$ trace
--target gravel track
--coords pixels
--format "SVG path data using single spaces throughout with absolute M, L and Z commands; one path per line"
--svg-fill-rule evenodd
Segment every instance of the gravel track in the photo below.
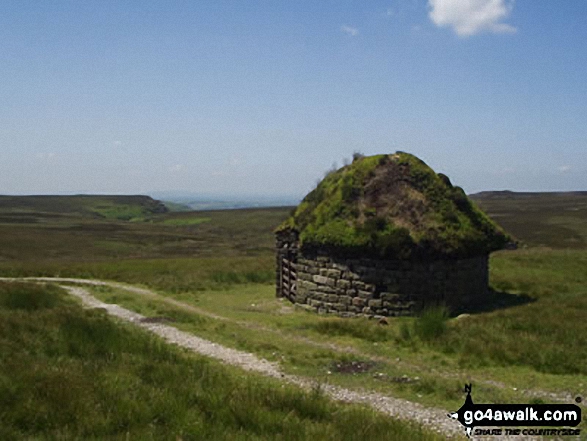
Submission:
M 464 433 L 462 426 L 457 422 L 448 418 L 446 410 L 426 407 L 417 403 L 376 393 L 359 390 L 352 390 L 328 384 L 318 384 L 313 380 L 298 376 L 283 373 L 277 364 L 258 357 L 253 354 L 226 347 L 201 338 L 165 324 L 149 322 L 147 317 L 115 304 L 107 304 L 92 296 L 89 291 L 81 287 L 60 285 L 72 295 L 80 299 L 85 308 L 102 308 L 111 315 L 147 330 L 161 337 L 166 341 L 197 353 L 246 370 L 281 380 L 308 390 L 318 386 L 331 399 L 344 402 L 365 404 L 392 417 L 421 424 L 449 438 L 462 438 Z M 84 284 L 98 286 L 109 286 L 152 297 L 161 297 L 150 290 L 117 283 L 83 279 L 38 277 L 24 278 L 0 278 L 0 280 Z M 228 319 L 169 298 L 163 297 L 176 305 L 213 318 L 224 320 Z M 515 440 L 537 439 L 517 436 Z M 510 438 L 508 437 L 489 437 L 493 440 Z M 485 438 L 474 437 L 473 439 L 480 440 Z
M 260 330 L 274 334 L 285 335 L 281 331 L 258 324 L 240 320 L 233 320 L 194 306 L 157 293 L 151 290 L 115 282 L 97 280 L 73 278 L 43 277 L 31 277 L 15 279 L 0 278 L 0 280 L 18 280 L 48 282 L 57 282 L 104 286 L 121 289 L 139 295 L 156 299 L 185 310 L 217 320 L 228 321 L 247 328 Z M 362 358 L 386 363 L 390 362 L 388 358 L 365 353 L 352 347 L 325 342 L 316 341 L 306 337 L 287 334 L 287 338 L 301 342 L 312 346 L 344 353 L 356 355 Z M 546 398 L 556 402 L 567 403 L 574 402 L 575 396 L 569 392 L 552 392 L 533 389 L 535 390 L 519 390 L 518 392 L 523 394 L 530 398 Z M 467 377 L 467 382 L 472 382 L 502 389 L 508 388 L 508 386 L 498 381 Z M 446 372 L 429 367 L 426 372 L 445 378 L 463 378 L 465 374 L 454 371 Z M 418 372 L 422 370 L 421 366 L 416 365 L 397 359 L 394 364 L 413 372 L 417 376 Z
M 201 338 L 168 325 L 160 323 L 150 323 L 145 321 L 145 316 L 113 304 L 104 303 L 94 297 L 85 289 L 80 287 L 62 286 L 72 295 L 80 299 L 85 307 L 105 309 L 109 314 L 153 332 L 167 341 L 205 356 L 210 357 L 240 368 L 284 381 L 301 387 L 305 389 L 310 389 L 317 386 L 314 381 L 298 376 L 283 374 L 277 364 L 257 357 L 253 354 L 226 347 Z M 325 394 L 333 399 L 346 402 L 368 404 L 380 411 L 394 417 L 406 420 L 414 420 L 450 437 L 462 435 L 463 429 L 459 424 L 447 418 L 447 411 L 438 409 L 430 409 L 415 403 L 374 393 L 353 391 L 332 385 L 320 385 L 321 389 Z

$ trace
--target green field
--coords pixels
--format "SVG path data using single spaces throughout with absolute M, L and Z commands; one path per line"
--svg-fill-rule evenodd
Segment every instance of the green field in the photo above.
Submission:
M 367 409 L 333 404 L 318 391 L 308 393 L 292 387 L 281 387 L 275 382 L 239 371 L 177 349 L 131 326 L 117 323 L 98 310 L 85 311 L 59 288 L 16 283 L 0 283 L 0 440 L 28 439 L 139 440 L 159 439 L 204 440 L 332 440 L 355 440 L 357 432 L 372 440 L 402 439 L 437 440 L 442 439 L 408 424 L 394 421 Z
M 475 198 L 494 220 L 521 242 L 519 250 L 495 252 L 491 258 L 491 284 L 496 292 L 492 303 L 485 311 L 458 318 L 428 317 L 390 319 L 388 327 L 363 319 L 341 319 L 310 314 L 274 297 L 273 229 L 289 215 L 291 208 L 254 209 L 207 212 L 153 213 L 141 219 L 123 220 L 70 212 L 59 213 L 44 209 L 24 211 L 2 205 L 0 212 L 0 276 L 72 276 L 119 281 L 154 289 L 159 296 L 144 297 L 114 288 L 94 288 L 94 294 L 107 301 L 120 304 L 148 316 L 163 316 L 173 320 L 174 326 L 228 346 L 243 349 L 280 363 L 285 371 L 352 388 L 359 387 L 454 411 L 462 404 L 464 382 L 473 381 L 475 402 L 566 402 L 587 394 L 587 333 L 583 332 L 587 315 L 587 196 L 580 194 L 552 195 L 484 195 Z M 224 317 L 220 320 L 204 316 L 189 306 Z M 349 365 L 365 368 L 349 372 Z M 169 298 L 186 305 L 170 304 Z

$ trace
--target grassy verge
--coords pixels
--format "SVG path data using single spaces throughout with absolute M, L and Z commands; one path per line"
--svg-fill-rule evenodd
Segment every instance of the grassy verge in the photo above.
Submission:
M 579 270 L 587 265 L 587 252 L 530 250 L 497 254 L 492 260 L 492 281 L 495 287 L 530 297 L 535 301 L 517 306 L 448 320 L 442 315 L 428 319 L 398 318 L 389 320 L 389 327 L 366 320 L 349 320 L 315 315 L 296 310 L 289 303 L 275 299 L 272 285 L 238 285 L 226 289 L 163 294 L 228 318 L 224 323 L 202 318 L 162 303 L 122 293 L 97 293 L 107 301 L 119 303 L 148 315 L 170 315 L 184 329 L 228 345 L 251 351 L 281 363 L 290 371 L 350 386 L 359 386 L 390 393 L 427 404 L 451 408 L 462 399 L 459 391 L 463 382 L 471 380 L 477 384 L 476 399 L 480 402 L 528 402 L 530 398 L 549 402 L 549 396 L 531 397 L 523 393 L 523 389 L 536 389 L 555 393 L 561 391 L 584 396 L 587 391 L 587 373 L 583 360 L 587 359 L 587 346 L 584 336 L 579 332 L 587 315 L 587 276 Z M 332 367 L 341 360 L 347 362 L 376 360 L 377 364 L 368 372 L 350 376 L 335 372 Z M 327 344 L 351 348 L 354 354 L 321 348 L 303 342 L 304 338 Z
M 0 359 L 0 439 L 99 439 L 268 440 L 394 439 L 433 440 L 442 438 L 409 424 L 392 420 L 365 408 L 335 404 L 324 397 L 318 390 L 308 393 L 239 371 L 174 348 L 139 330 L 113 321 L 100 311 L 85 311 L 57 288 L 11 283 L 0 283 L 0 350 L 4 356 Z
M 5 277 L 45 276 L 50 277 L 71 277 L 108 280 L 144 285 L 154 289 L 174 293 L 191 292 L 205 290 L 218 290 L 245 283 L 273 283 L 275 279 L 273 265 L 275 259 L 271 256 L 244 257 L 149 259 L 136 259 L 96 262 L 75 262 L 67 263 L 46 261 L 31 263 L 0 263 L 0 274 Z

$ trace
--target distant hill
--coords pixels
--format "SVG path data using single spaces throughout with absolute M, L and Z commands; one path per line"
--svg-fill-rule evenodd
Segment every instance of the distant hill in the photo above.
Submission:
M 470 198 L 507 231 L 527 245 L 555 248 L 566 248 L 583 249 L 587 248 L 587 191 L 559 192 L 534 192 L 487 191 L 470 195 Z
M 81 195 L 63 196 L 39 195 L 37 196 L 0 196 L 0 217 L 5 218 L 24 218 L 33 214 L 62 215 L 78 215 L 84 217 L 124 220 L 138 219 L 155 214 L 169 212 L 168 208 L 162 203 L 148 196 L 137 195 L 125 196 L 95 195 Z
M 296 206 L 299 202 L 299 199 L 292 197 L 269 197 L 257 196 L 243 197 L 226 195 L 213 196 L 183 195 L 163 194 L 162 196 L 158 196 L 171 211 L 188 211 L 223 210 L 253 208 L 276 207 Z
M 587 197 L 587 191 L 556 192 L 517 192 L 506 190 L 501 191 L 483 191 L 469 195 L 470 198 L 478 200 L 497 199 L 509 199 L 546 198 L 577 197 L 581 198 Z

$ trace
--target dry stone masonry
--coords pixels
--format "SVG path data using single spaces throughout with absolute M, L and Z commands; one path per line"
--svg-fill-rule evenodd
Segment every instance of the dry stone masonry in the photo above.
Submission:
M 283 240 L 278 240 L 278 253 L 277 290 L 278 296 L 283 296 L 306 309 L 322 313 L 332 313 L 343 317 L 366 316 L 399 316 L 412 315 L 425 306 L 444 304 L 454 311 L 463 310 L 483 302 L 488 294 L 488 256 L 481 256 L 457 260 L 418 261 L 362 258 L 345 259 L 326 255 L 304 255 L 291 243 L 285 248 Z M 285 258 L 290 262 L 295 262 L 287 274 L 282 263 Z M 289 278 L 293 279 L 289 287 L 284 286 L 282 280 Z
M 421 160 L 403 151 L 391 155 L 359 156 L 350 164 L 328 174 L 276 231 L 276 293 L 305 308 L 320 313 L 333 313 L 344 317 L 363 316 L 376 317 L 412 315 L 429 306 L 445 305 L 453 312 L 464 311 L 484 304 L 488 299 L 488 253 L 504 248 L 511 238 L 469 200 L 461 188 L 453 186 L 447 176 L 436 173 Z

